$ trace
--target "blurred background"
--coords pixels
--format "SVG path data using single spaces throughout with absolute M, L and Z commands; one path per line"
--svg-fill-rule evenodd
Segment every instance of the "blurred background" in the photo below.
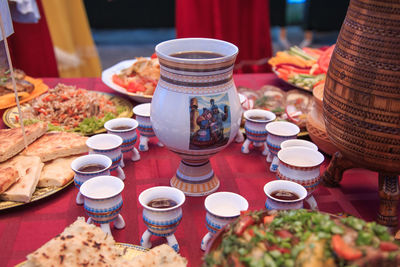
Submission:
M 175 0 L 169 0 L 157 1 L 153 0 L 143 1 L 111 0 L 86 0 L 84 1 L 94 41 L 98 50 L 103 69 L 107 68 L 122 60 L 139 56 L 150 56 L 154 51 L 155 44 L 176 37 L 175 22 Z M 311 4 L 316 5 L 311 15 L 306 13 L 307 4 L 305 0 L 270 0 L 270 19 L 271 25 L 270 32 L 272 44 L 273 54 L 277 51 L 287 48 L 280 40 L 280 32 L 281 26 L 285 26 L 288 45 L 300 45 L 304 39 L 304 31 L 306 27 L 306 16 L 311 16 L 312 20 L 309 27 L 313 29 L 313 37 L 311 43 L 307 46 L 316 47 L 327 46 L 335 43 L 347 9 L 348 1 L 336 0 L 338 1 L 321 0 L 311 1 Z M 332 1 L 334 5 L 327 14 L 321 11 L 321 7 L 328 5 Z M 281 12 L 283 7 L 285 12 Z

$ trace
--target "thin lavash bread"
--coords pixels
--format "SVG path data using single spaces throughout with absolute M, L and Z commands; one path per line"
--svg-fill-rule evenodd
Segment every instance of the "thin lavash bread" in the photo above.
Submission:
M 86 141 L 88 138 L 79 134 L 70 132 L 48 132 L 39 139 L 30 145 L 22 153 L 23 155 L 32 156 L 39 156 L 43 163 L 57 158 L 68 157 L 66 156 L 76 155 L 88 152 L 88 148 L 86 145 Z
M 114 263 L 118 262 L 118 259 L 122 258 L 114 246 L 115 242 L 112 236 L 105 233 L 98 227 L 92 224 L 86 224 L 84 217 L 79 217 L 74 223 L 69 226 L 59 235 L 49 241 L 40 248 L 27 256 L 27 261 L 24 267 L 37 267 L 41 266 L 45 267 L 50 266 L 97 266 L 101 267 L 106 266 L 116 266 Z
M 12 157 L 16 155 L 23 150 L 25 146 L 21 127 L 9 129 L 0 129 L 0 162 L 3 162 Z M 27 143 L 28 145 L 35 141 L 38 138 L 44 134 L 47 130 L 47 123 L 39 122 L 34 124 L 30 125 L 24 127 L 26 135 Z
M 13 166 L 18 170 L 19 174 L 19 180 L 11 186 L 4 192 L 0 195 L 0 199 L 5 200 L 21 202 L 29 202 L 36 187 L 38 183 L 41 171 L 44 165 L 41 161 L 39 157 L 33 156 L 16 156 L 7 163 Z

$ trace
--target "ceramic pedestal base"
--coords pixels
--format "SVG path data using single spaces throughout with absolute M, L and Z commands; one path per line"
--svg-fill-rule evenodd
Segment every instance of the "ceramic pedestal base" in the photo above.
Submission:
M 152 247 L 152 245 L 150 241 L 151 236 L 154 235 L 148 230 L 146 230 L 143 234 L 140 243 L 141 246 L 148 249 Z M 165 236 L 166 239 L 169 246 L 173 248 L 176 252 L 179 252 L 179 245 L 173 233 L 172 235 Z
M 198 161 L 194 162 L 189 162 L 182 160 L 177 171 L 175 175 L 171 180 L 171 186 L 175 187 L 183 192 L 188 196 L 202 196 L 210 194 L 216 191 L 220 184 L 219 180 L 214 173 L 211 167 L 209 160 Z
M 124 228 L 126 225 L 126 224 L 122 216 L 122 215 L 119 214 L 115 220 L 114 223 L 114 228 L 119 229 L 119 230 Z M 111 232 L 110 223 L 103 223 L 105 224 L 100 224 L 100 226 L 103 231 L 104 232 L 109 234 L 112 235 Z M 89 224 L 93 223 L 93 220 L 90 216 L 87 221 L 88 225 Z
M 381 224 L 390 227 L 393 231 L 398 225 L 398 214 L 397 209 L 400 197 L 400 192 L 398 175 L 396 174 L 379 173 L 379 191 L 380 203 L 377 218 L 377 222 Z M 342 179 L 343 173 L 345 170 L 360 167 L 350 161 L 344 156 L 340 152 L 336 152 L 333 157 L 326 171 L 321 177 L 324 185 L 330 187 L 338 187 Z

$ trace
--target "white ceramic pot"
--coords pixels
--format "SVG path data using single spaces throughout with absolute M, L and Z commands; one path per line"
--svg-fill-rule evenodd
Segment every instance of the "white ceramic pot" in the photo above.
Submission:
M 244 211 L 248 209 L 248 203 L 246 199 L 240 195 L 230 192 L 217 192 L 210 195 L 205 199 L 204 204 L 206 211 L 206 227 L 209 232 L 204 236 L 201 242 L 201 249 L 206 250 L 208 244 L 212 237 L 216 233 L 221 229 L 227 224 L 233 221 L 239 217 L 241 211 Z
M 186 194 L 192 196 L 200 196 L 209 194 L 217 190 L 219 182 L 212 169 L 208 158 L 217 153 L 228 145 L 235 137 L 240 125 L 240 119 L 242 110 L 232 76 L 235 59 L 239 48 L 227 42 L 213 39 L 196 38 L 168 40 L 156 46 L 156 51 L 160 64 L 160 79 L 152 99 L 151 118 L 153 129 L 159 140 L 171 150 L 179 155 L 182 159 L 176 174 L 171 180 L 171 185 L 181 190 Z M 175 57 L 171 54 L 189 51 L 207 51 L 220 54 L 220 57 L 205 59 L 191 59 Z
M 121 167 L 120 162 L 122 157 L 121 146 L 123 142 L 122 138 L 116 135 L 112 134 L 99 134 L 91 137 L 86 140 L 86 144 L 89 148 L 89 154 L 101 154 L 107 156 L 112 160 L 112 164 L 110 168 L 110 172 L 115 170 L 117 171 L 117 175 L 121 180 L 125 180 L 125 175 Z
M 246 154 L 250 152 L 249 149 L 250 144 L 253 143 L 253 146 L 258 147 L 263 146 L 263 155 L 267 155 L 268 151 L 268 148 L 266 144 L 266 139 L 268 133 L 266 129 L 266 125 L 276 119 L 276 115 L 270 111 L 258 109 L 251 109 L 244 112 L 245 122 L 244 126 L 246 135 L 246 139 L 241 148 L 242 153 Z M 255 119 L 258 117 L 264 119 Z
M 82 184 L 88 180 L 97 176 L 110 175 L 110 169 L 112 162 L 110 158 L 106 156 L 98 154 L 94 154 L 90 155 L 86 155 L 76 158 L 71 164 L 71 168 L 74 172 L 74 182 L 75 186 L 79 189 Z M 91 164 L 94 164 L 104 166 L 104 168 L 100 170 L 91 172 L 83 172 L 78 169 Z M 76 198 L 76 203 L 79 205 L 83 204 L 84 198 L 79 191 Z
M 265 206 L 268 210 L 286 210 L 299 209 L 303 208 L 303 201 L 307 196 L 307 192 L 305 188 L 301 185 L 297 183 L 289 181 L 281 180 L 276 180 L 267 183 L 264 187 L 264 191 L 267 197 L 266 201 Z M 284 200 L 273 197 L 271 194 L 279 190 L 284 190 L 289 191 L 296 194 L 300 198 L 295 200 Z
M 150 139 L 156 136 L 153 130 L 153 129 L 150 117 L 151 105 L 150 103 L 145 103 L 147 104 L 142 104 L 138 105 L 133 108 L 133 111 L 139 124 L 138 129 L 140 136 L 139 150 L 142 151 L 147 151 L 149 150 L 148 143 Z M 160 141 L 156 144 L 161 147 L 165 146 L 161 142 Z
M 290 147 L 282 149 L 278 153 L 279 165 L 276 175 L 277 179 L 295 182 L 305 187 L 308 193 L 308 196 L 306 200 L 312 209 L 317 209 L 318 207 L 316 202 L 311 193 L 316 189 L 320 182 L 320 166 L 324 160 L 324 156 L 318 151 L 305 147 Z
M 143 218 L 144 222 L 148 228 L 143 234 L 140 242 L 141 246 L 148 248 L 152 246 L 150 239 L 151 235 L 165 237 L 168 243 L 175 251 L 179 252 L 179 246 L 174 234 L 182 218 L 182 209 L 181 207 L 185 201 L 185 196 L 182 191 L 172 187 L 164 186 L 158 186 L 147 189 L 139 195 L 139 201 L 143 208 Z M 168 208 L 156 208 L 149 206 L 150 202 L 159 198 L 164 198 L 175 201 L 176 205 Z
M 267 142 L 268 149 L 267 162 L 271 162 L 270 169 L 271 172 L 276 172 L 278 167 L 279 159 L 277 158 L 277 154 L 281 148 L 281 143 L 287 140 L 292 139 L 296 139 L 297 135 L 300 131 L 300 128 L 296 124 L 284 121 L 276 121 L 270 123 L 266 125 L 265 129 L 267 130 L 268 134 L 266 142 Z
M 117 135 L 123 139 L 123 142 L 121 146 L 121 151 L 123 154 L 132 151 L 132 158 L 131 156 L 132 161 L 136 161 L 140 160 L 140 154 L 134 146 L 137 140 L 137 135 L 136 130 L 139 124 L 135 119 L 129 118 L 118 118 L 107 121 L 104 126 L 108 133 Z M 120 164 L 123 168 L 124 166 L 123 156 L 121 160 Z M 123 127 L 130 127 L 126 129 L 118 129 L 118 127 Z
M 125 227 L 125 223 L 120 213 L 123 203 L 121 193 L 124 188 L 124 183 L 119 178 L 112 176 L 98 176 L 83 183 L 80 188 L 80 192 L 84 197 L 84 208 L 90 219 L 88 223 L 92 222 L 100 224 L 101 227 L 104 232 L 111 234 L 109 223 L 114 221 L 114 228 L 121 229 Z

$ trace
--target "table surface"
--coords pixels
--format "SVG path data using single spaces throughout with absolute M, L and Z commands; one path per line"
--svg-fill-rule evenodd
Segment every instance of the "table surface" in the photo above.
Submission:
M 25 256 L 30 253 L 61 232 L 79 216 L 86 216 L 83 207 L 75 204 L 75 199 L 78 189 L 71 185 L 62 191 L 39 201 L 11 209 L 0 211 L 0 266 L 12 266 L 25 260 Z M 121 230 L 111 229 L 116 242 L 139 244 L 141 236 L 146 228 L 142 219 L 142 208 L 138 201 L 138 195 L 147 188 L 160 185 L 169 185 L 169 180 L 174 174 L 180 161 L 179 157 L 165 148 L 161 148 L 156 145 L 156 140 L 151 140 L 149 145 L 150 149 L 146 152 L 141 152 L 141 160 L 137 162 L 131 162 L 126 155 L 124 172 L 126 173 L 125 188 L 123 192 L 124 204 L 121 213 L 126 222 L 126 227 Z M 253 150 L 247 155 L 240 153 L 241 144 L 233 143 L 210 159 L 211 163 L 216 174 L 222 183 L 218 191 L 228 191 L 238 193 L 245 197 L 249 203 L 249 209 L 263 209 L 266 196 L 263 191 L 263 186 L 268 182 L 275 179 L 275 173 L 269 172 L 269 166 L 262 155 L 260 150 Z M 360 217 L 369 221 L 374 220 L 378 210 L 378 184 L 377 173 L 360 169 L 353 169 L 345 172 L 341 187 L 337 188 L 327 188 L 321 185 L 314 193 L 321 211 L 336 213 L 344 212 Z M 181 249 L 181 255 L 187 258 L 190 266 L 200 266 L 203 253 L 200 249 L 200 241 L 207 232 L 205 225 L 204 197 L 187 197 L 183 207 L 183 218 L 175 234 Z M 248 87 L 256 90 L 267 84 L 280 86 L 281 88 L 290 89 L 287 85 L 283 83 L 272 74 L 240 74 L 234 76 L 236 85 Z M 59 82 L 97 91 L 114 92 L 101 82 L 99 78 L 64 79 L 44 78 L 44 82 L 52 88 Z M 152 242 L 156 245 L 166 241 L 161 238 L 152 237 Z M 329 158 L 321 165 L 321 172 L 326 168 Z M 0 128 L 5 127 L 1 121 Z

